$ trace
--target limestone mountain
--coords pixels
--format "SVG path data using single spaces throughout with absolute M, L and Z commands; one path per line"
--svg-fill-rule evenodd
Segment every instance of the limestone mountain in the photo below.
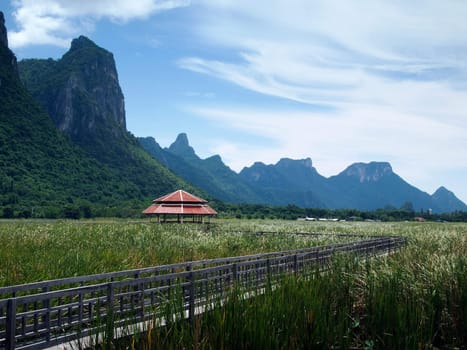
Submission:
M 189 144 L 188 138 L 185 133 L 181 133 L 169 147 L 163 149 L 152 137 L 138 138 L 140 144 L 156 159 L 165 165 L 172 171 L 187 181 L 202 189 L 214 197 L 221 200 L 234 203 L 244 202 L 247 203 L 263 203 L 263 197 L 258 194 L 249 186 L 243 182 L 237 174 L 224 164 L 220 156 L 215 155 L 206 159 L 201 159 Z
M 130 191 L 139 190 L 131 184 L 119 181 L 117 174 L 90 157 L 83 151 L 69 142 L 66 138 L 58 132 L 49 116 L 34 100 L 24 88 L 20 81 L 17 70 L 15 56 L 7 46 L 6 31 L 2 12 L 0 12 L 0 180 L 0 216 L 8 217 L 19 216 L 55 216 L 71 207 L 89 209 L 91 202 L 98 201 L 100 206 L 115 205 L 127 199 L 118 191 L 112 192 L 117 182 Z M 96 178 L 101 182 L 96 185 Z
M 409 184 L 399 176 L 393 172 L 391 165 L 386 162 L 371 162 L 369 163 L 354 163 L 339 174 L 329 178 L 329 182 L 333 187 L 337 189 L 340 195 L 340 206 L 347 208 L 359 208 L 363 210 L 372 210 L 389 206 L 399 208 L 406 202 L 410 202 L 416 210 L 432 208 L 438 210 L 438 207 L 433 208 L 434 204 L 430 195 Z
M 186 133 L 180 133 L 175 140 L 166 150 L 167 151 L 182 158 L 186 160 L 201 160 L 196 154 L 193 148 L 190 146 L 187 135 Z
M 88 38 L 81 36 L 72 41 L 70 49 L 57 61 L 50 59 L 46 60 L 34 59 L 23 60 L 19 62 L 19 70 L 22 81 L 31 94 L 44 108 L 52 118 L 56 127 L 74 142 L 86 148 L 91 153 L 97 157 L 106 159 L 106 152 L 102 153 L 109 141 L 121 141 L 129 138 L 126 129 L 124 98 L 119 83 L 113 55 L 106 50 L 99 47 Z M 117 149 L 111 149 L 113 156 L 117 156 Z
M 142 196 L 153 196 L 182 187 L 193 190 L 192 188 L 145 152 L 133 135 L 126 130 L 124 99 L 119 83 L 113 55 L 84 36 L 72 40 L 70 49 L 58 60 L 25 60 L 19 62 L 19 70 L 22 81 L 29 91 L 51 116 L 57 128 L 71 140 L 99 161 L 115 169 L 123 179 L 129 180 L 136 184 Z
M 426 210 L 430 208 L 435 212 L 449 212 L 457 210 L 466 210 L 466 205 L 451 192 L 445 189 L 441 188 L 431 196 L 408 183 L 395 173 L 388 162 L 354 163 L 337 175 L 326 178 L 320 175 L 312 165 L 311 159 L 294 160 L 285 158 L 274 165 L 266 165 L 260 162 L 256 162 L 250 167 L 246 167 L 240 172 L 240 176 L 248 183 L 262 189 L 271 194 L 280 195 L 282 204 L 292 203 L 300 206 L 336 209 L 345 208 L 349 209 L 370 210 L 387 207 L 401 208 L 405 205 L 409 205 L 415 210 Z
M 454 193 L 445 188 L 446 187 L 441 186 L 431 196 L 437 207 L 441 208 L 444 212 L 463 211 L 467 211 L 467 205 L 457 198 Z
M 441 188 L 431 196 L 411 185 L 394 172 L 390 164 L 386 162 L 354 163 L 337 175 L 327 178 L 319 174 L 310 158 L 296 160 L 288 158 L 281 159 L 275 164 L 265 164 L 257 161 L 251 167 L 245 167 L 238 175 L 224 164 L 218 155 L 203 160 L 198 157 L 195 151 L 189 144 L 187 134 L 180 134 L 169 148 L 162 149 L 153 138 L 139 138 L 140 142 L 146 150 L 176 173 L 188 181 L 200 187 L 218 199 L 229 202 L 262 203 L 277 205 L 293 204 L 303 207 L 338 209 L 342 208 L 364 210 L 372 210 L 388 207 L 398 208 L 407 207 L 417 210 L 426 210 L 430 208 L 435 212 L 449 212 L 457 210 L 466 210 L 465 204 L 456 198 L 452 192 Z
M 202 194 L 175 175 L 147 154 L 139 145 L 135 137 L 126 131 L 123 99 L 114 68 L 113 59 L 106 51 L 99 48 L 87 39 L 79 37 L 61 60 L 36 60 L 19 63 L 17 68 L 15 55 L 9 50 L 2 13 L 0 19 L 0 216 L 66 216 L 66 210 L 81 210 L 86 215 L 95 210 L 98 215 L 116 215 L 127 209 L 137 213 L 154 197 L 181 187 Z M 18 69 L 23 79 L 23 84 L 18 75 Z
M 327 185 L 325 177 L 321 176 L 313 166 L 311 158 L 296 160 L 286 158 L 282 158 L 274 165 L 267 165 L 261 162 L 256 162 L 250 167 L 245 167 L 239 174 L 242 179 L 250 185 L 260 189 L 267 194 L 269 202 L 282 205 L 293 204 L 305 207 L 328 207 L 324 199 L 328 195 L 322 195 L 327 191 L 332 191 Z

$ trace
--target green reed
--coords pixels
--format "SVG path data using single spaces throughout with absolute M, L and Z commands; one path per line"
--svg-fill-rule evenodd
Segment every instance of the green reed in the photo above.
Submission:
M 176 349 L 189 348 L 212 349 L 330 349 L 395 349 L 462 348 L 466 342 L 466 332 L 467 244 L 465 225 L 442 226 L 434 225 L 427 226 L 405 225 L 409 239 L 409 246 L 389 256 L 367 259 L 351 255 L 338 255 L 326 273 L 311 270 L 307 275 L 285 277 L 279 286 L 265 290 L 263 294 L 253 297 L 241 290 L 236 290 L 223 305 L 199 316 L 194 322 L 179 322 L 169 327 L 152 329 L 150 338 L 152 342 L 146 341 L 133 346 L 139 349 L 161 348 Z
M 100 273 L 145 267 L 180 262 L 284 250 L 308 247 L 327 243 L 337 240 L 332 237 L 313 237 L 285 234 L 291 223 L 279 221 L 245 225 L 241 222 L 225 222 L 208 226 L 192 224 L 170 224 L 160 225 L 144 221 L 136 222 L 120 220 L 80 221 L 5 221 L 0 221 L 0 286 L 5 286 L 51 279 Z M 257 235 L 247 232 L 255 232 L 261 230 L 283 232 L 280 234 Z
M 167 323 L 162 327 L 156 326 L 161 313 L 155 313 L 153 325 L 144 330 L 120 339 L 110 339 L 105 343 L 110 348 L 161 349 L 290 349 L 328 348 L 351 349 L 397 349 L 462 348 L 466 342 L 467 286 L 467 225 L 439 223 L 307 223 L 276 221 L 227 221 L 210 227 L 191 225 L 159 225 L 112 220 L 108 222 L 0 222 L 0 282 L 5 285 L 28 281 L 110 271 L 182 261 L 290 249 L 333 242 L 334 238 L 320 239 L 289 234 L 295 232 L 348 233 L 368 235 L 403 235 L 408 237 L 408 246 L 389 256 L 365 259 L 351 255 L 338 255 L 326 273 L 311 270 L 308 275 L 288 276 L 278 285 L 266 289 L 261 295 L 253 296 L 240 289 L 233 291 L 226 301 L 214 300 L 217 307 L 189 321 L 183 320 L 181 296 L 176 296 L 166 304 L 163 316 Z M 277 231 L 283 234 L 256 235 L 243 234 L 248 231 Z

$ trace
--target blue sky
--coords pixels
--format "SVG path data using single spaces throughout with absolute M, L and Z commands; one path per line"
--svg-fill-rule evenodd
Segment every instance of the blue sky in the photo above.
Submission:
M 467 2 L 462 0 L 428 0 L 420 1 L 262 0 L 137 0 L 0 0 L 7 22 L 10 46 L 20 59 L 33 57 L 58 58 L 68 49 L 72 38 L 85 35 L 114 54 L 126 105 L 128 129 L 137 136 L 152 136 L 164 147 L 171 144 L 179 132 L 186 132 L 192 145 L 201 157 L 219 154 L 227 165 L 238 171 L 256 161 L 275 164 L 282 156 L 296 159 L 311 157 L 317 170 L 325 176 L 335 175 L 354 162 L 389 161 L 396 172 L 410 183 L 430 194 L 443 184 L 466 203 L 467 197 L 467 23 Z

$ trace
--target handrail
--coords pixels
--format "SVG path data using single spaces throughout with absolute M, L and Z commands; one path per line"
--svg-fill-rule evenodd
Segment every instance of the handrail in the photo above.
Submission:
M 404 237 L 392 236 L 374 236 L 369 239 L 285 251 L 226 258 L 203 260 L 131 270 L 32 283 L 23 285 L 0 288 L 0 294 L 21 292 L 25 294 L 0 299 L 0 348 L 15 349 L 43 348 L 88 335 L 94 331 L 98 320 L 109 322 L 111 317 L 114 326 L 128 320 L 128 313 L 133 311 L 132 320 L 139 322 L 154 318 L 154 314 L 177 292 L 183 298 L 186 317 L 193 318 L 196 307 L 207 307 L 210 294 L 221 297 L 236 285 L 242 286 L 247 293 L 256 291 L 290 273 L 303 273 L 314 264 L 321 268 L 328 263 L 335 252 L 353 252 L 367 255 L 388 253 L 405 245 L 406 241 Z M 65 288 L 51 290 L 59 285 Z
M 251 260 L 287 254 L 288 255 L 296 253 L 312 251 L 321 248 L 346 243 L 336 243 L 323 246 L 317 246 L 309 248 L 304 248 L 285 251 L 280 251 L 240 256 L 209 259 L 162 265 L 157 266 L 96 274 L 56 279 L 11 286 L 0 287 L 0 300 L 13 296 L 14 298 L 18 292 L 23 292 L 29 294 L 35 294 L 45 292 L 40 289 L 55 287 L 62 285 L 83 284 L 90 281 L 98 281 L 103 280 L 108 281 L 112 281 L 117 278 L 137 278 L 143 274 L 149 274 L 185 268 L 188 264 L 193 267 L 203 266 L 213 264 L 222 264 L 227 262 L 236 261 Z M 331 234 L 309 233 L 300 232 L 301 235 L 307 234 L 314 235 L 343 236 L 343 234 Z M 349 237 L 370 237 L 374 239 L 380 239 L 385 236 L 373 236 L 349 235 Z M 259 234 L 264 233 L 274 233 L 260 231 Z M 8 297 L 7 294 L 13 294 Z

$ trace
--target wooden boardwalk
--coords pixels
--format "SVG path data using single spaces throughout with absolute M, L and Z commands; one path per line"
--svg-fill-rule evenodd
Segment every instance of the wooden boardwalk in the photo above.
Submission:
M 177 300 L 181 306 L 180 314 L 188 318 L 213 305 L 213 300 L 224 300 L 235 286 L 253 295 L 268 285 L 276 285 L 284 275 L 305 273 L 317 268 L 323 269 L 329 263 L 332 256 L 338 252 L 349 252 L 370 256 L 389 253 L 398 249 L 406 244 L 405 237 L 385 236 L 371 237 L 365 236 L 356 241 L 332 244 L 303 249 L 225 258 L 196 261 L 131 270 L 61 279 L 0 288 L 0 349 L 42 349 L 105 332 L 107 337 L 112 337 L 116 330 L 150 320 L 162 319 L 166 317 L 165 308 L 168 302 Z

